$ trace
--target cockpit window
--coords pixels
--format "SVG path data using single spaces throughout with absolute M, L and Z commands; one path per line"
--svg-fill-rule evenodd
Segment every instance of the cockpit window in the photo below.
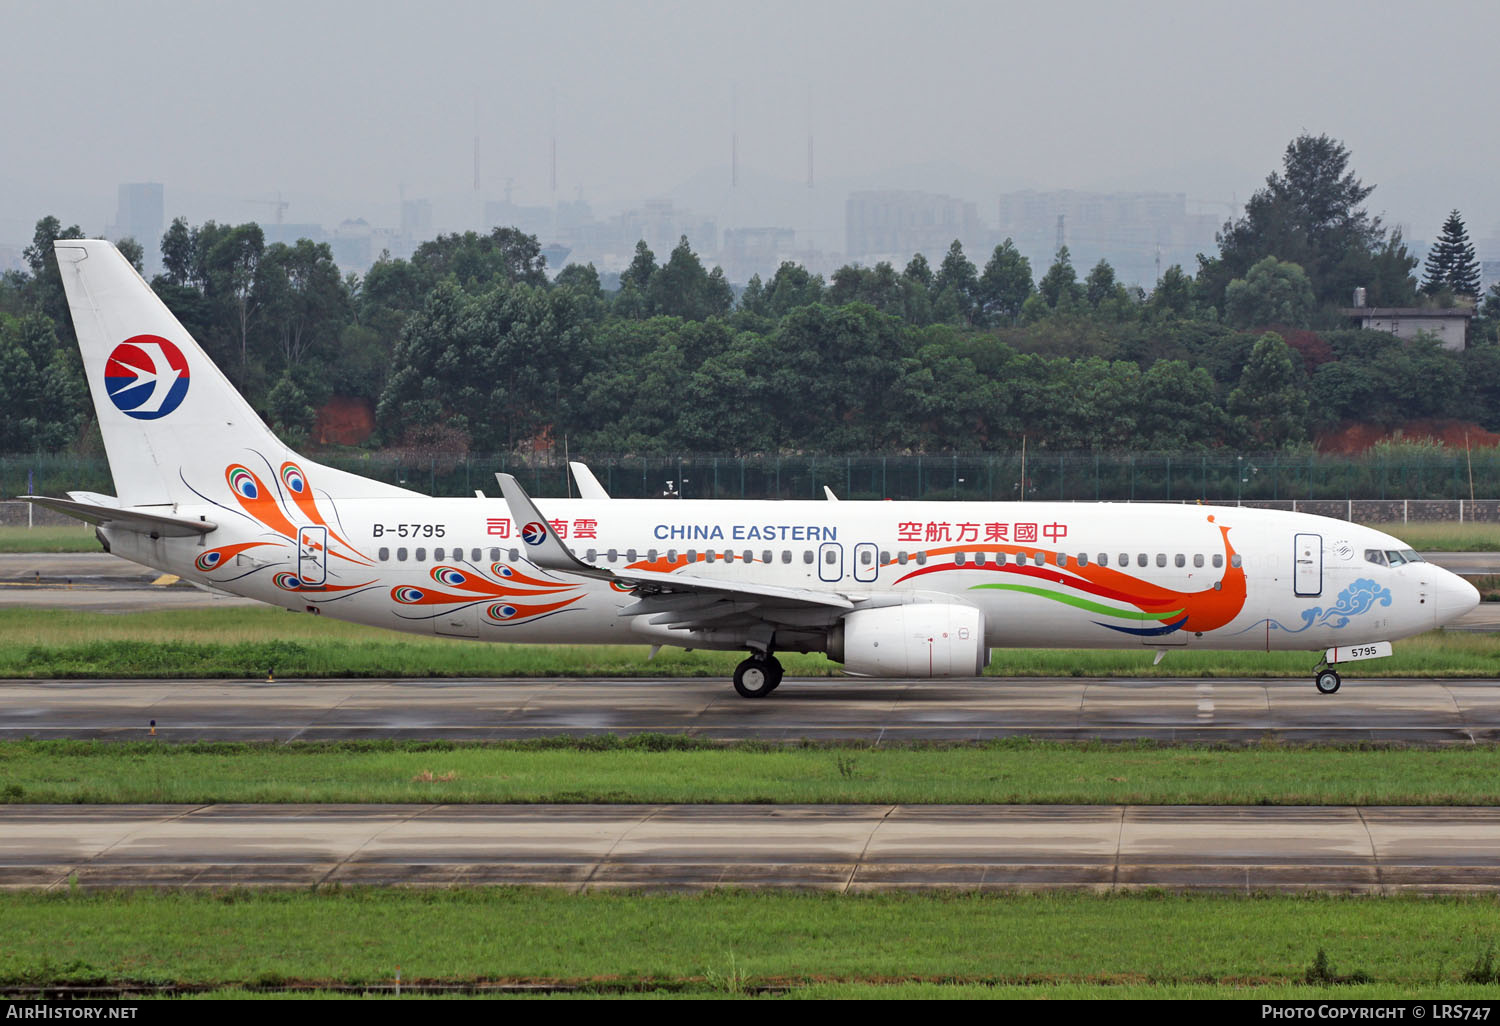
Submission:
M 1365 557 L 1366 561 L 1383 566 L 1390 565 L 1384 552 L 1378 549 L 1369 549 L 1365 551 Z
M 1401 552 L 1397 550 L 1386 550 L 1385 554 L 1389 562 L 1392 567 L 1403 565 L 1406 561 Z
M 1401 555 L 1404 557 L 1406 562 L 1411 563 L 1425 562 L 1421 555 L 1414 550 L 1406 549 L 1408 550 L 1401 550 Z

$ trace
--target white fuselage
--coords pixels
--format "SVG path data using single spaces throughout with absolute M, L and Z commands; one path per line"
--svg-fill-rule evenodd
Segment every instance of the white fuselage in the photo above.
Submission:
M 832 592 L 854 600 L 954 601 L 981 608 L 987 646 L 1308 650 L 1399 638 L 1429 630 L 1473 607 L 1473 589 L 1461 579 L 1425 561 L 1400 562 L 1406 545 L 1378 531 L 1319 516 L 1233 507 L 1091 503 L 856 502 L 548 499 L 537 503 L 556 533 L 584 562 L 622 574 L 645 570 Z M 659 643 L 728 648 L 745 647 L 733 637 L 688 639 L 621 611 L 635 600 L 606 582 L 541 569 L 531 562 L 505 502 L 489 498 L 339 498 L 326 494 L 298 503 L 280 486 L 257 504 L 177 506 L 176 515 L 206 518 L 219 525 L 204 538 L 151 538 L 130 531 L 104 531 L 117 554 L 213 588 L 293 609 L 386 628 L 491 641 L 561 643 Z

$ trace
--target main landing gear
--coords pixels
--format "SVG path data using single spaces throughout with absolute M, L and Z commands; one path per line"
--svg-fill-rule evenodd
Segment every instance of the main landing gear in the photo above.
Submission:
M 1316 672 L 1315 685 L 1318 691 L 1323 694 L 1333 694 L 1339 690 L 1341 683 L 1341 675 L 1331 667 L 1327 667 Z
M 735 690 L 742 696 L 748 698 L 758 698 L 767 696 L 778 687 L 783 678 L 783 668 L 777 659 L 768 653 L 764 654 L 756 653 L 739 664 L 734 672 L 733 681 Z

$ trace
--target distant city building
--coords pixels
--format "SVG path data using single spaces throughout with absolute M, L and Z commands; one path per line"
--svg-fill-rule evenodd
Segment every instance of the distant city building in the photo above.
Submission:
M 164 186 L 160 183 L 133 183 L 119 185 L 116 218 L 106 233 L 114 242 L 129 236 L 143 247 L 145 269 L 148 276 L 160 270 L 160 241 L 165 228 L 164 215 Z
M 430 200 L 425 199 L 401 200 L 401 236 L 408 241 L 424 241 L 433 238 L 433 214 Z
M 724 230 L 724 243 L 718 259 L 729 281 L 745 283 L 754 275 L 759 274 L 764 280 L 773 274 L 783 261 L 798 259 L 795 244 L 795 230 L 787 228 L 767 227 L 728 229 Z
M 921 252 L 935 268 L 956 238 L 961 242 L 968 258 L 983 266 L 989 233 L 979 218 L 976 204 L 948 196 L 910 191 L 860 191 L 851 194 L 846 203 L 846 254 L 849 259 L 872 263 L 885 260 L 902 269 L 913 255 Z
M 1343 312 L 1357 321 L 1361 328 L 1390 333 L 1404 340 L 1413 340 L 1423 334 L 1436 338 L 1445 350 L 1461 351 L 1465 348 L 1468 325 L 1475 312 L 1471 307 L 1463 305 L 1451 308 L 1394 308 L 1360 307 L 1347 308 Z
M 1221 219 L 1217 215 L 1188 213 L 1185 193 L 1098 193 L 1067 190 L 1047 192 L 1028 190 L 999 196 L 994 240 L 998 243 L 1008 237 L 1030 261 L 1038 278 L 1052 262 L 1061 243 L 1069 248 L 1071 260 L 1081 277 L 1101 259 L 1109 260 L 1119 280 L 1151 288 L 1160 272 L 1177 263 L 1193 273 L 1198 252 L 1213 252 Z

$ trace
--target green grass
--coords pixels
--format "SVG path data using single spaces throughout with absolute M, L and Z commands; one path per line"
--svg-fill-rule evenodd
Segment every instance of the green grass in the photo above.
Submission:
M 647 735 L 479 744 L 370 742 L 171 745 L 152 742 L 30 741 L 0 743 L 0 803 L 706 803 L 1049 804 L 1500 805 L 1500 746 L 1456 746 L 1442 749 L 1258 746 L 1239 748 L 1044 742 L 1021 738 L 958 746 L 918 745 L 887 748 L 749 743 L 722 745 L 691 738 Z
M 1331 993 L 1348 997 L 1422 993 L 1500 997 L 1498 987 L 1464 982 L 1500 934 L 1500 903 L 1492 898 L 1382 898 L 1039 894 L 1035 895 L 913 894 L 846 895 L 724 891 L 688 896 L 496 888 L 484 890 L 359 890 L 312 892 L 0 894 L 0 983 L 168 982 L 191 986 L 361 985 L 390 983 L 398 966 L 406 983 L 540 982 L 580 984 L 604 991 L 646 988 L 741 995 L 769 985 L 815 996 L 971 996 L 1000 986 L 997 996 L 1158 996 L 1244 996 L 1244 987 L 1300 996 Z M 1335 977 L 1368 979 L 1357 989 L 1305 983 L 1321 948 Z
M 46 552 L 57 553 L 102 552 L 102 547 L 95 536 L 93 526 L 80 522 L 74 525 L 58 526 L 41 526 L 32 528 L 11 526 L 0 526 L 0 553 L 33 553 Z
M 262 607 L 106 615 L 84 612 L 17 609 L 0 610 L 0 678 L 264 678 L 270 668 L 281 678 L 455 677 L 492 678 L 563 677 L 728 677 L 743 653 L 664 651 L 648 662 L 646 646 L 555 646 L 486 644 L 405 634 Z M 1171 652 L 1159 666 L 1151 666 L 1152 652 L 1146 649 L 1101 651 L 998 649 L 988 671 L 991 675 L 1172 678 L 1191 677 L 1307 677 L 1317 657 L 1309 652 Z M 1436 632 L 1397 643 L 1394 657 L 1360 664 L 1360 677 L 1486 677 L 1500 672 L 1500 642 L 1485 634 Z M 780 655 L 789 676 L 838 676 L 841 667 L 820 655 Z
M 1372 523 L 1365 525 L 1399 538 L 1416 550 L 1430 552 L 1500 551 L 1500 523 L 1414 522 Z

